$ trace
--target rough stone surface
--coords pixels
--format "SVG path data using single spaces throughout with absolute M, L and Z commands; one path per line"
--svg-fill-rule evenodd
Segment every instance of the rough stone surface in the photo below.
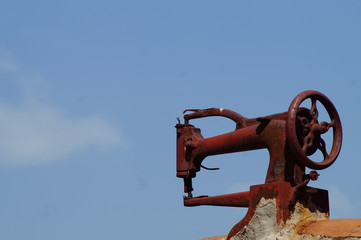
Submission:
M 311 212 L 301 204 L 297 203 L 290 219 L 286 222 L 279 225 L 277 224 L 276 211 L 276 199 L 267 199 L 262 198 L 256 209 L 255 214 L 247 226 L 234 236 L 230 240 L 242 240 L 246 239 L 255 240 L 286 240 L 290 239 L 299 240 L 326 240 L 337 239 L 348 240 L 361 239 L 361 234 L 359 238 L 352 235 L 344 235 L 335 237 L 330 231 L 322 232 L 316 232 L 317 235 L 305 233 L 304 229 L 308 228 L 313 224 L 322 221 L 327 225 L 328 223 L 328 215 L 318 212 Z

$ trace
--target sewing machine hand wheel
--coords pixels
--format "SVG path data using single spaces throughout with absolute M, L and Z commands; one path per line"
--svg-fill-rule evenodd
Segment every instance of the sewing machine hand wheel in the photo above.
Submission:
M 319 92 L 315 91 L 304 91 L 295 97 L 295 98 L 290 105 L 288 112 L 287 127 L 287 135 L 289 146 L 294 155 L 300 163 L 311 169 L 320 170 L 329 167 L 336 159 L 340 151 L 342 139 L 342 130 L 340 118 L 333 104 L 326 96 Z M 318 120 L 319 113 L 316 104 L 318 100 L 321 103 L 327 111 L 330 118 L 330 122 L 324 122 L 319 123 Z M 333 136 L 332 147 L 330 153 L 327 152 L 325 141 L 321 137 L 321 135 L 327 132 L 331 127 L 333 131 Z M 312 155 L 318 150 L 322 151 L 323 160 L 319 162 L 313 161 L 308 157 Z M 309 109 L 301 107 L 299 106 L 307 99 L 311 99 L 311 108 Z

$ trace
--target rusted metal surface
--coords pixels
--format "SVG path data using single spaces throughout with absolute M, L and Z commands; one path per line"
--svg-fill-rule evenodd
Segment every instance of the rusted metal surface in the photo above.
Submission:
M 188 124 L 190 119 L 203 118 L 203 117 L 214 116 L 220 116 L 228 118 L 232 120 L 236 123 L 236 129 L 238 129 L 244 127 L 245 125 L 246 118 L 239 114 L 233 111 L 221 108 L 210 108 L 208 109 L 202 109 L 204 110 L 196 109 L 188 109 L 183 112 L 184 113 L 189 112 L 187 111 L 192 111 L 193 113 L 185 115 L 184 116 L 185 123 Z
M 267 199 L 269 198 L 276 199 L 278 212 L 277 217 L 277 222 L 285 221 L 289 217 L 295 202 L 302 202 L 306 205 L 314 204 L 312 207 L 328 214 L 328 191 L 306 187 L 310 180 L 317 180 L 319 175 L 316 171 L 312 171 L 307 175 L 305 171 L 306 167 L 316 170 L 327 168 L 335 161 L 340 151 L 342 139 L 342 129 L 340 119 L 335 108 L 329 99 L 319 92 L 310 90 L 301 93 L 295 97 L 290 106 L 288 111 L 263 117 L 249 119 L 233 111 L 221 108 L 199 109 L 189 109 L 192 113 L 184 115 L 184 125 L 180 122 L 176 125 L 177 133 L 177 177 L 184 179 L 184 192 L 188 194 L 184 198 L 184 206 L 214 205 L 224 206 L 248 207 L 248 211 L 244 219 L 236 225 L 229 235 L 244 227 L 254 214 L 255 209 L 261 198 Z M 207 196 L 193 197 L 192 179 L 196 177 L 196 173 L 201 170 L 202 163 L 207 156 L 253 150 L 267 149 L 270 155 L 265 184 L 250 187 L 250 191 L 241 193 L 229 194 L 211 197 Z M 211 116 L 220 116 L 228 118 L 235 122 L 236 126 L 234 131 L 208 138 L 203 137 L 200 129 L 188 123 L 191 119 L 202 118 Z M 327 152 L 326 143 L 321 136 L 331 129 L 333 134 L 331 151 Z M 329 116 L 329 121 L 319 121 L 319 111 L 317 103 L 324 106 Z M 310 158 L 316 151 L 320 151 L 323 157 L 323 161 L 314 161 Z M 305 101 L 310 101 L 310 108 L 302 107 Z
M 208 197 L 210 196 L 189 197 L 185 197 L 184 200 L 184 205 L 187 206 L 193 206 L 208 205 L 219 206 L 240 207 L 249 207 L 249 200 L 250 192 L 238 192 L 240 193 L 236 193 L 218 196 Z
M 328 98 L 316 91 L 305 91 L 298 95 L 292 102 L 288 112 L 281 113 L 258 118 L 248 119 L 233 111 L 221 108 L 213 108 L 202 110 L 197 109 L 185 110 L 194 112 L 184 115 L 185 124 L 176 124 L 177 132 L 177 177 L 184 178 L 186 197 L 192 197 L 192 178 L 196 177 L 196 172 L 200 171 L 201 165 L 205 158 L 212 155 L 260 149 L 267 148 L 270 154 L 270 159 L 265 184 L 277 181 L 288 181 L 292 186 L 296 186 L 304 182 L 305 175 L 305 167 L 316 169 L 322 169 L 328 167 L 335 161 L 340 150 L 342 138 L 342 131 L 340 119 L 335 108 Z M 210 116 L 222 116 L 233 120 L 236 124 L 236 130 L 228 133 L 208 138 L 203 137 L 200 129 L 188 123 L 190 119 L 208 117 Z M 329 114 L 331 121 L 318 123 L 318 115 L 317 102 L 321 103 Z M 333 143 L 331 152 L 327 153 L 325 141 L 320 136 L 333 128 Z M 324 157 L 323 161 L 319 162 L 312 161 L 309 157 L 317 151 L 321 151 Z M 310 108 L 300 107 L 301 103 L 310 98 L 312 103 Z
M 313 169 L 318 170 L 326 168 L 332 164 L 336 159 L 341 149 L 342 137 L 342 130 L 340 118 L 332 102 L 323 94 L 315 91 L 305 91 L 298 95 L 292 102 L 289 108 L 288 113 L 289 113 L 287 121 L 287 133 L 289 145 L 297 160 L 304 164 L 306 166 Z M 333 130 L 333 145 L 330 153 L 327 152 L 325 142 L 320 135 L 326 133 L 331 127 Z M 318 120 L 319 114 L 317 106 L 317 102 L 320 102 L 325 108 L 330 118 L 330 122 L 322 121 L 320 124 Z M 308 156 L 313 154 L 316 150 L 320 150 L 322 152 L 324 159 L 320 162 L 313 162 Z M 310 110 L 299 111 L 301 104 L 307 99 L 311 99 L 312 104 Z

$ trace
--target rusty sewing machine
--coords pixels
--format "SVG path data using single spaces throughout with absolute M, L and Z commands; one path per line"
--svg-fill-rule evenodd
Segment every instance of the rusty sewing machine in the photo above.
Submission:
M 342 135 L 342 129 L 339 116 L 332 102 L 320 92 L 309 90 L 298 94 L 291 103 L 287 112 L 280 113 L 263 117 L 249 119 L 233 111 L 221 108 L 213 108 L 201 110 L 197 109 L 185 110 L 193 112 L 184 116 L 184 124 L 179 122 L 176 126 L 177 136 L 177 177 L 184 179 L 184 191 L 187 195 L 184 199 L 184 206 L 191 206 L 207 205 L 222 206 L 247 207 L 248 211 L 245 217 L 237 224 L 233 228 L 227 237 L 229 239 L 247 225 L 254 214 L 255 209 L 261 198 L 273 198 L 277 200 L 277 223 L 284 222 L 289 218 L 296 202 L 300 202 L 321 212 L 328 214 L 329 210 L 328 201 L 328 191 L 306 186 L 310 180 L 316 180 L 319 175 L 315 170 L 307 174 L 304 169 L 322 170 L 334 163 L 341 149 Z M 251 186 L 250 191 L 216 196 L 207 196 L 193 197 L 192 179 L 202 166 L 202 162 L 207 156 L 267 148 L 270 156 L 268 170 L 264 184 Z M 201 130 L 188 123 L 192 119 L 201 118 L 210 116 L 219 116 L 229 118 L 235 122 L 236 126 L 234 131 L 213 137 L 205 138 L 201 135 Z M 329 116 L 329 120 L 320 122 L 317 102 L 321 103 Z M 328 152 L 325 141 L 321 136 L 332 128 L 332 146 Z M 320 161 L 313 161 L 310 156 L 319 150 L 324 159 Z M 308 101 L 311 103 L 309 108 L 300 106 Z

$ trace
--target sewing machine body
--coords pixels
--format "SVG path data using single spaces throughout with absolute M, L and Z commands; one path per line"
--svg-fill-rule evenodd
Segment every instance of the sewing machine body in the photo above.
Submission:
M 208 156 L 252 150 L 267 148 L 270 155 L 270 160 L 265 183 L 280 181 L 287 181 L 297 185 L 303 180 L 298 176 L 304 172 L 304 166 L 299 166 L 292 155 L 285 151 L 286 146 L 286 136 L 285 132 L 286 127 L 287 113 L 273 115 L 255 119 L 248 119 L 244 121 L 244 126 L 231 132 L 208 138 L 203 138 L 200 129 L 188 124 L 177 124 L 177 159 L 177 177 L 183 177 L 187 178 L 187 176 L 195 177 L 201 166 L 203 160 Z M 299 173 L 295 179 L 288 174 L 285 174 L 286 168 L 291 171 Z
M 193 111 L 193 113 L 184 115 L 184 124 L 179 122 L 176 126 L 177 132 L 177 177 L 184 179 L 184 192 L 188 194 L 184 199 L 184 206 L 213 205 L 248 207 L 249 199 L 249 192 L 244 192 L 211 197 L 205 196 L 193 197 L 192 178 L 196 178 L 196 172 L 200 171 L 204 159 L 209 156 L 221 154 L 260 149 L 267 149 L 270 155 L 265 184 L 277 182 L 285 182 L 295 189 L 306 186 L 310 180 L 316 180 L 318 176 L 317 172 L 313 171 L 309 174 L 305 174 L 305 167 L 317 170 L 326 168 L 332 164 L 337 157 L 341 147 L 342 135 L 341 123 L 335 108 L 326 96 L 318 92 L 310 90 L 300 93 L 292 102 L 287 112 L 256 118 L 250 119 L 230 110 L 219 108 L 213 108 L 201 110 L 195 109 L 185 111 Z M 199 128 L 189 124 L 189 120 L 197 118 L 209 117 L 210 116 L 222 116 L 235 121 L 236 127 L 234 131 L 208 138 L 203 137 Z M 316 102 L 320 102 L 326 109 L 332 121 L 318 123 L 318 112 Z M 333 131 L 333 143 L 331 152 L 327 153 L 325 142 L 321 137 L 323 133 L 327 132 L 331 127 Z M 318 162 L 313 161 L 308 157 L 318 150 L 324 155 L 324 161 Z M 311 100 L 311 108 L 300 107 L 301 103 L 307 99 Z

